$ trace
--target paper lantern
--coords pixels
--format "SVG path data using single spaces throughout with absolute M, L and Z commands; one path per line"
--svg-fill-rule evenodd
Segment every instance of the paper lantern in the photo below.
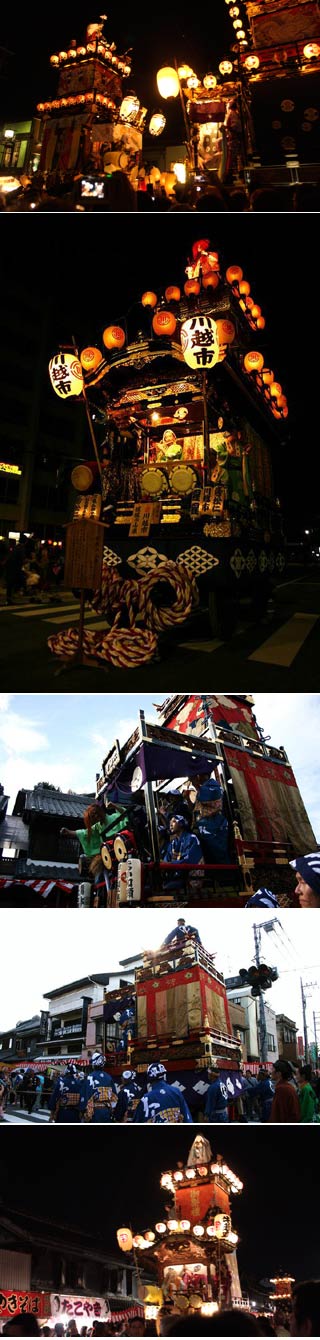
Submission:
M 223 60 L 219 65 L 219 70 L 222 75 L 232 74 L 233 66 L 231 62 L 227 60 Z
M 187 1232 L 190 1230 L 191 1224 L 189 1220 L 182 1220 L 180 1223 L 180 1227 L 182 1232 Z
M 239 284 L 239 291 L 242 296 L 246 296 L 250 295 L 250 285 L 248 281 L 242 280 Z
M 173 301 L 179 301 L 181 296 L 181 290 L 176 286 L 171 286 L 165 289 L 165 297 L 168 302 Z
M 312 42 L 305 45 L 303 49 L 303 53 L 304 57 L 308 60 L 316 59 L 320 57 L 320 46 L 317 42 Z
M 155 1224 L 156 1230 L 159 1234 L 164 1234 L 166 1231 L 166 1224 L 162 1222 L 159 1222 Z
M 155 314 L 152 321 L 152 326 L 156 335 L 164 335 L 169 337 L 173 335 L 176 329 L 177 323 L 176 319 L 173 313 L 164 309 L 160 309 Z
M 184 359 L 188 366 L 193 369 L 211 368 L 218 362 L 219 354 L 219 345 L 217 324 L 211 317 L 196 315 L 183 323 L 181 330 L 181 343 Z
M 149 132 L 152 136 L 156 137 L 160 135 L 164 129 L 166 125 L 166 118 L 162 112 L 158 112 L 153 114 L 150 120 L 148 128 Z
M 251 309 L 251 316 L 255 319 L 256 319 L 261 316 L 261 307 L 254 303 Z
M 248 55 L 245 59 L 244 64 L 245 68 L 249 73 L 253 71 L 258 69 L 260 64 L 259 57 L 255 55 Z
M 229 266 L 226 272 L 226 279 L 229 284 L 240 283 L 243 279 L 243 272 L 240 266 L 236 265 L 231 265 L 233 266 Z
M 157 84 L 160 95 L 165 99 L 178 96 L 180 91 L 179 78 L 176 70 L 171 67 L 163 67 L 158 71 L 157 78 Z
M 282 388 L 280 384 L 280 383 L 274 381 L 271 386 L 270 392 L 271 396 L 277 399 L 282 396 Z
M 110 350 L 123 348 L 125 341 L 125 333 L 123 329 L 117 326 L 109 326 L 103 332 L 103 341 L 106 348 Z
M 59 397 L 63 399 L 73 396 L 79 396 L 83 390 L 83 378 L 81 365 L 74 353 L 62 352 L 57 354 L 50 360 L 49 367 L 49 372 L 50 380 L 54 390 Z
M 262 330 L 265 328 L 265 324 L 266 324 L 264 317 L 260 316 L 260 318 L 259 316 L 256 323 L 257 325 L 257 329 Z
M 272 370 L 265 368 L 264 367 L 262 374 L 262 378 L 265 385 L 269 387 L 273 383 L 274 379 L 274 374 Z
M 57 55 L 52 55 L 50 58 L 50 63 L 54 66 L 58 66 L 59 64 L 59 56 Z
M 120 1248 L 124 1251 L 131 1251 L 133 1246 L 133 1239 L 131 1230 L 127 1228 L 122 1228 L 117 1231 L 117 1241 Z
M 282 394 L 281 396 L 278 396 L 277 403 L 277 407 L 282 409 L 287 407 L 287 401 L 286 397 Z
M 216 1235 L 220 1240 L 229 1230 L 231 1225 L 231 1221 L 229 1216 L 225 1214 L 217 1214 L 214 1219 L 214 1224 Z
M 210 288 L 214 289 L 218 287 L 220 280 L 219 274 L 215 270 L 204 275 L 202 280 L 203 288 L 205 289 Z
M 200 1237 L 204 1235 L 205 1230 L 203 1226 L 199 1224 L 195 1224 L 193 1228 L 193 1232 L 196 1237 Z
M 88 372 L 95 371 L 103 360 L 103 356 L 99 349 L 93 347 L 89 347 L 81 351 L 80 356 L 81 366 Z
M 260 372 L 264 365 L 264 360 L 263 356 L 260 352 L 256 351 L 250 351 L 245 355 L 244 362 L 244 366 L 246 371 L 250 373 L 253 372 Z
M 127 95 L 122 101 L 119 112 L 120 120 L 129 123 L 134 123 L 140 110 L 140 100 L 134 95 Z
M 200 291 L 200 284 L 198 280 L 194 279 L 188 279 L 184 285 L 184 291 L 187 296 L 192 295 L 198 295 Z
M 71 481 L 74 489 L 82 493 L 83 492 L 90 488 L 93 482 L 93 472 L 90 466 L 85 464 L 76 465 L 71 473 Z
M 153 308 L 156 306 L 158 300 L 157 296 L 154 292 L 150 291 L 146 291 L 142 296 L 141 301 L 142 305 L 145 307 L 151 306 L 149 307 Z
M 216 87 L 217 83 L 216 77 L 213 74 L 209 73 L 204 76 L 203 83 L 204 87 L 207 91 L 211 90 Z

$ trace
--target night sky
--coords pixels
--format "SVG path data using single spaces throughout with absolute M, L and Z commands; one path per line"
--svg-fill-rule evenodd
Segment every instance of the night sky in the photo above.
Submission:
M 5 1206 L 31 1212 L 67 1225 L 72 1224 L 103 1241 L 107 1248 L 117 1252 L 116 1228 L 130 1224 L 136 1232 L 151 1228 L 164 1213 L 168 1197 L 159 1187 L 160 1173 L 175 1168 L 179 1160 L 185 1162 L 197 1128 L 191 1134 L 189 1128 L 98 1127 L 93 1132 L 56 1130 L 51 1136 L 45 1131 L 25 1131 L 19 1136 L 8 1130 L 0 1174 L 1 1192 Z M 233 1226 L 240 1236 L 238 1255 L 242 1285 L 250 1285 L 284 1270 L 298 1279 L 319 1277 L 319 1255 L 317 1242 L 309 1227 L 314 1220 L 315 1170 L 318 1154 L 316 1129 L 309 1132 L 307 1149 L 304 1134 L 294 1127 L 219 1129 L 205 1125 L 202 1132 L 210 1139 L 213 1155 L 220 1153 L 244 1183 L 242 1195 L 232 1197 Z
M 106 6 L 108 17 L 104 33 L 110 41 L 115 41 L 119 56 L 132 48 L 132 74 L 125 86 L 125 91 L 134 86 L 142 103 L 152 112 L 159 102 L 156 80 L 156 72 L 162 64 L 173 64 L 176 56 L 179 63 L 186 61 L 200 76 L 211 70 L 218 74 L 218 64 L 223 56 L 229 55 L 233 36 L 232 23 L 222 0 L 199 21 L 196 6 L 176 0 L 174 6 L 167 0 L 162 0 L 161 7 L 150 3 L 147 21 L 145 6 L 138 2 L 133 6 Z M 68 1 L 63 8 L 46 6 L 45 21 L 39 20 L 31 24 L 30 11 L 27 6 L 19 15 L 19 23 L 14 11 L 8 5 L 3 16 L 1 44 L 13 53 L 8 76 L 5 82 L 2 95 L 5 115 L 27 116 L 33 114 L 37 101 L 54 94 L 56 82 L 50 66 L 50 55 L 61 49 L 67 49 L 73 37 L 80 46 L 84 38 L 87 24 L 98 19 L 98 9 L 88 3 L 79 3 L 75 10 Z
M 304 527 L 319 510 L 318 497 L 315 487 L 315 463 L 317 459 L 317 421 L 318 341 L 313 332 L 319 300 L 319 269 L 316 256 L 318 222 L 316 216 L 287 216 L 254 214 L 193 217 L 178 213 L 165 216 L 131 215 L 53 216 L 23 216 L 23 265 L 17 280 L 17 261 L 21 245 L 21 217 L 14 214 L 4 220 L 6 265 L 4 308 L 10 309 L 11 290 L 21 284 L 21 293 L 38 293 L 41 305 L 50 304 L 50 337 L 43 355 L 43 378 L 47 382 L 49 399 L 52 395 L 46 365 L 59 344 L 69 344 L 73 334 L 80 345 L 100 344 L 104 325 L 120 320 L 132 308 L 129 320 L 129 339 L 140 324 L 143 308 L 133 306 L 149 286 L 160 294 L 168 284 L 185 282 L 184 270 L 194 240 L 207 235 L 220 254 L 222 267 L 239 262 L 251 285 L 251 293 L 261 307 L 267 323 L 259 342 L 267 365 L 272 367 L 289 400 L 289 417 L 284 435 L 281 423 L 273 454 L 276 486 L 287 518 Z M 41 263 L 38 256 L 41 232 Z M 73 412 L 83 412 L 78 405 Z

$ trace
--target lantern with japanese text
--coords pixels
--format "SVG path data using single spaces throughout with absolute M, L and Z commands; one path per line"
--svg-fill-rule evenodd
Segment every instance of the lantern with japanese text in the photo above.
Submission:
M 103 360 L 103 356 L 100 350 L 95 347 L 88 347 L 81 351 L 80 356 L 81 365 L 85 371 L 90 372 L 96 371 L 98 367 Z
M 125 333 L 122 327 L 115 326 L 108 326 L 103 332 L 103 341 L 107 350 L 122 349 L 125 343 Z
M 122 1228 L 117 1231 L 117 1238 L 118 1244 L 122 1251 L 131 1251 L 133 1246 L 133 1239 L 131 1230 L 127 1228 Z
M 152 322 L 152 326 L 155 334 L 159 335 L 172 336 L 175 332 L 177 323 L 176 318 L 172 312 L 161 308 L 155 313 Z
M 263 369 L 264 363 L 264 359 L 262 354 L 258 351 L 249 351 L 244 358 L 244 366 L 245 370 L 249 373 L 254 372 L 259 372 Z
M 202 283 L 204 289 L 210 288 L 214 289 L 218 287 L 220 280 L 219 274 L 215 271 L 213 271 L 203 275 Z
M 51 359 L 49 365 L 49 373 L 51 384 L 55 392 L 62 400 L 72 396 L 79 396 L 83 391 L 83 377 L 81 365 L 75 354 L 70 352 L 60 352 Z
M 191 278 L 186 281 L 184 285 L 184 291 L 187 296 L 194 295 L 198 295 L 200 291 L 200 284 L 198 280 L 194 278 Z
M 226 274 L 226 278 L 227 282 L 231 285 L 235 283 L 239 284 L 243 279 L 243 272 L 240 266 L 236 265 L 232 265 L 227 268 Z
M 146 291 L 142 296 L 141 300 L 142 306 L 154 308 L 156 306 L 158 299 L 157 295 L 151 291 Z
M 219 345 L 217 324 L 210 316 L 196 315 L 183 323 L 181 330 L 181 343 L 184 359 L 191 369 L 211 368 L 218 362 L 219 354 Z
M 223 347 L 234 342 L 236 332 L 234 323 L 229 319 L 218 319 L 216 323 L 217 326 L 219 345 Z
M 165 297 L 168 302 L 173 301 L 179 301 L 181 296 L 181 292 L 179 287 L 175 286 L 168 286 L 165 291 Z

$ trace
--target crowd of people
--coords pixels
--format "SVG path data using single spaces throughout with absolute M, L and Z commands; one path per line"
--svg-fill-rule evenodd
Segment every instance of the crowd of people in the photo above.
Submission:
M 146 1322 L 142 1317 L 134 1316 L 118 1325 L 107 1321 L 94 1321 L 92 1326 L 80 1326 L 72 1319 L 65 1326 L 61 1323 L 49 1324 L 40 1327 L 36 1319 L 29 1314 L 20 1314 L 4 1323 L 2 1334 L 6 1336 L 51 1336 L 55 1340 L 62 1337 L 135 1336 L 143 1340 L 148 1337 L 164 1336 L 199 1337 L 228 1337 L 240 1335 L 248 1338 L 252 1336 L 287 1337 L 320 1337 L 320 1280 L 307 1280 L 293 1284 L 291 1303 L 285 1307 L 280 1301 L 273 1312 L 266 1310 L 254 1311 L 249 1308 L 230 1307 L 222 1309 L 210 1316 L 201 1315 L 197 1312 L 179 1317 L 177 1313 L 171 1314 L 160 1310 L 156 1321 Z
M 37 603 L 45 602 L 51 593 L 56 596 L 62 583 L 64 568 L 64 559 L 61 546 L 46 543 L 33 536 L 27 536 L 21 533 L 17 541 L 7 540 L 2 540 L 0 546 L 0 575 L 5 584 L 7 606 L 13 606 L 15 596 Z
M 271 1070 L 261 1065 L 257 1076 L 248 1068 L 241 1067 L 241 1088 L 238 1096 L 231 1092 L 222 1069 L 212 1065 L 208 1070 L 209 1083 L 203 1102 L 203 1111 L 193 1114 L 180 1088 L 169 1082 L 165 1065 L 158 1061 L 151 1062 L 144 1077 L 127 1064 L 118 1083 L 109 1071 L 104 1054 L 98 1050 L 91 1053 L 86 1066 L 70 1061 L 58 1076 L 48 1070 L 42 1074 L 29 1066 L 22 1072 L 3 1069 L 0 1078 L 0 1118 L 4 1119 L 6 1106 L 31 1114 L 41 1109 L 50 1113 L 50 1121 L 57 1123 L 111 1123 L 165 1124 L 190 1123 L 199 1119 L 216 1124 L 231 1122 L 289 1124 L 293 1122 L 312 1123 L 320 1121 L 320 1079 L 309 1064 L 294 1065 L 287 1061 L 277 1059 Z
M 151 176 L 142 170 L 137 191 L 133 186 L 127 174 L 118 168 L 109 176 L 101 178 L 102 194 L 83 197 L 80 191 L 80 179 L 74 180 L 72 174 L 62 174 L 60 181 L 57 173 L 47 181 L 45 190 L 39 180 L 32 182 L 9 196 L 1 195 L 0 208 L 12 212 L 32 210 L 51 212 L 59 211 L 132 212 L 170 212 L 178 210 L 186 212 L 286 212 L 309 212 L 320 211 L 320 185 L 315 182 L 284 184 L 256 184 L 253 179 L 251 185 L 233 183 L 224 186 L 217 176 L 199 173 L 197 179 L 187 184 L 172 180 L 173 174 L 167 174 L 170 183 L 167 187 L 161 180 L 161 174 L 151 170 Z

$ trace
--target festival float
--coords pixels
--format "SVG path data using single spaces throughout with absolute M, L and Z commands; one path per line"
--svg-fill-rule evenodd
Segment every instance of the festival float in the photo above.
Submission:
M 166 100 L 180 96 L 185 136 L 186 156 L 182 178 L 189 182 L 208 183 L 219 180 L 227 185 L 235 184 L 253 153 L 254 137 L 249 98 L 246 91 L 246 83 L 241 76 L 239 63 L 225 59 L 220 62 L 218 74 L 208 72 L 201 78 L 186 64 L 175 67 L 164 67 L 157 72 L 157 83 L 160 96 Z M 239 14 L 238 7 L 231 7 L 231 13 Z
M 129 78 L 131 71 L 131 53 L 118 56 L 115 45 L 104 34 L 104 15 L 101 22 L 88 24 L 84 42 L 79 46 L 74 38 L 68 49 L 52 55 L 50 61 L 53 70 L 58 76 L 57 96 L 38 104 L 37 110 L 41 123 L 41 152 L 38 170 L 49 190 L 53 188 L 55 181 L 80 181 L 82 198 L 103 197 L 103 183 L 106 175 L 117 169 L 124 171 L 136 189 L 141 154 L 143 129 L 147 113 L 134 92 L 123 93 L 123 82 Z
M 288 182 L 313 181 L 319 180 L 320 48 L 320 18 L 318 0 L 243 0 L 247 21 L 247 48 L 240 48 L 239 58 L 242 75 L 249 94 L 255 129 L 255 152 L 257 160 L 265 165 L 285 164 Z
M 182 288 L 169 282 L 163 296 L 149 289 L 142 293 L 134 338 L 128 337 L 128 321 L 104 327 L 100 346 L 60 351 L 52 357 L 49 368 L 52 387 L 63 402 L 68 396 L 83 397 L 95 460 L 73 469 L 72 482 L 79 492 L 67 533 L 65 586 L 82 590 L 81 626 L 49 638 L 50 651 L 67 661 L 71 656 L 128 667 L 153 659 L 162 636 L 187 619 L 199 604 L 208 609 L 213 633 L 232 634 L 242 594 L 249 596 L 257 613 L 264 610 L 273 584 L 285 567 L 285 546 L 279 501 L 274 493 L 272 457 L 286 439 L 288 408 L 285 392 L 263 354 L 265 319 L 239 264 L 225 265 L 207 239 L 194 242 Z M 106 621 L 106 632 L 83 632 L 83 608 L 92 588 L 91 605 Z
M 139 1081 L 147 1083 L 147 1066 L 158 1061 L 165 1065 L 169 1085 L 175 1085 L 183 1093 L 195 1121 L 201 1118 L 210 1082 L 209 1073 L 216 1066 L 227 1089 L 230 1106 L 235 1104 L 247 1087 L 245 1076 L 240 1069 L 241 1047 L 238 1039 L 233 1035 L 224 978 L 216 969 L 215 958 L 190 934 L 186 934 L 184 941 L 143 953 L 143 965 L 135 970 L 135 984 L 106 994 L 105 1001 L 89 1006 L 86 1042 L 86 1048 L 94 1048 L 103 1030 L 103 1045 L 110 1073 L 119 1081 L 124 1068 L 128 1065 L 136 1070 Z
M 103 804 L 122 802 L 127 816 L 115 837 L 99 839 L 99 849 L 93 871 L 86 858 L 83 863 L 83 881 L 79 887 L 79 905 L 113 906 L 168 905 L 243 907 L 258 886 L 272 889 L 282 906 L 293 904 L 294 876 L 289 863 L 294 856 L 314 849 L 317 843 L 284 747 L 274 747 L 256 722 L 251 695 L 171 695 L 159 708 L 160 723 L 148 723 L 141 711 L 138 725 L 123 747 L 115 740 L 104 759 L 97 780 L 97 800 Z M 200 833 L 203 814 L 209 829 L 201 863 L 195 864 L 171 853 L 169 863 L 164 859 L 170 816 L 184 807 L 191 831 Z M 224 821 L 226 841 L 223 857 L 215 850 L 215 832 Z M 200 788 L 208 778 L 215 781 L 215 795 L 203 805 Z
M 136 1262 L 153 1273 L 157 1286 L 160 1291 L 153 1315 L 161 1308 L 161 1314 L 174 1317 L 198 1314 L 209 1316 L 223 1308 L 231 1306 L 241 1299 L 241 1290 L 236 1253 L 238 1235 L 232 1227 L 231 1206 L 232 1196 L 241 1193 L 243 1185 L 239 1178 L 228 1166 L 219 1154 L 214 1161 L 209 1142 L 199 1133 L 192 1144 L 186 1165 L 181 1160 L 175 1170 L 162 1173 L 161 1186 L 172 1205 L 166 1205 L 164 1218 L 142 1233 L 132 1234 L 130 1229 L 118 1229 L 117 1243 L 124 1252 L 133 1251 Z M 144 1287 L 141 1283 L 141 1297 Z

